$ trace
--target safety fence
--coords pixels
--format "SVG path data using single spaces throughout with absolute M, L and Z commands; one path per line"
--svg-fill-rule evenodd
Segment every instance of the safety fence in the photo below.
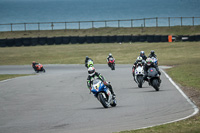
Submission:
M 116 20 L 112 20 L 92 21 L 83 21 L 63 22 L 44 22 L 24 23 L 14 23 L 0 24 L 0 31 L 24 31 L 39 30 L 37 31 L 44 30 L 58 30 L 77 29 L 87 29 L 92 28 L 111 27 L 162 27 L 181 26 L 193 26 L 200 25 L 200 17 L 156 17 L 154 18 L 150 18 L 134 19 Z
M 53 37 L 46 37 L 26 38 L 22 38 L 4 39 L 0 39 L 0 47 L 25 46 L 47 45 L 51 45 L 68 44 L 75 44 L 94 43 L 125 43 L 144 42 L 163 42 L 182 41 L 200 41 L 200 35 L 193 35 L 189 36 L 183 35 L 185 36 L 178 35 L 180 36 L 162 35 L 137 35 L 139 36 L 133 35 L 117 35 L 115 36 L 73 36 Z

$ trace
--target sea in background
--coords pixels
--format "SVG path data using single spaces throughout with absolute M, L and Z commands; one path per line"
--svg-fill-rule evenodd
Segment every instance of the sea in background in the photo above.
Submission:
M 200 17 L 200 0 L 0 0 L 0 24 L 20 23 L 53 22 L 60 22 L 83 21 L 88 21 L 111 20 L 137 19 L 147 18 L 162 17 Z M 0 25 L 0 31 L 10 30 L 10 26 Z M 13 24 L 13 30 L 18 29 L 24 28 L 24 26 L 16 25 L 15 27 Z M 92 24 L 86 24 L 81 26 L 83 28 L 90 28 Z M 187 19 L 189 20 L 184 20 L 184 23 L 188 23 L 188 25 L 192 23 L 192 19 Z M 34 25 L 30 25 L 26 27 L 30 29 L 35 27 L 37 30 L 38 26 Z M 130 22 L 125 22 L 120 26 L 130 26 Z M 200 19 L 195 21 L 195 25 L 200 25 Z M 174 20 L 175 25 L 180 24 L 180 20 Z M 77 29 L 77 24 L 75 25 L 71 24 L 71 28 L 76 27 Z M 117 23 L 108 25 L 111 27 L 117 25 Z M 133 26 L 141 26 L 143 22 L 140 23 Z M 164 19 L 163 23 L 167 23 L 169 21 Z M 154 25 L 155 21 L 154 21 L 149 26 Z M 51 28 L 49 24 L 47 24 L 47 28 Z M 93 27 L 97 27 L 101 24 L 97 24 Z M 60 24 L 61 29 L 63 28 L 63 24 Z M 57 25 L 58 30 L 60 25 Z M 163 21 L 159 21 L 160 23 Z M 43 26 L 45 27 L 45 23 Z

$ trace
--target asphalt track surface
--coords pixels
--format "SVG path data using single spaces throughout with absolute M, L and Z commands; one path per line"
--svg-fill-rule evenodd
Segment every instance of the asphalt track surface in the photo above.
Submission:
M 44 65 L 47 73 L 41 73 L 34 75 L 16 78 L 0 82 L 0 133 L 81 133 L 110 133 L 147 127 L 187 118 L 195 113 L 195 106 L 190 103 L 169 80 L 163 72 L 161 76 L 162 82 L 160 89 L 157 93 L 152 87 L 145 83 L 142 88 L 138 88 L 136 83 L 133 80 L 131 72 L 131 65 L 116 65 L 116 70 L 112 71 L 107 65 L 95 65 L 96 71 L 100 72 L 112 85 L 117 96 L 117 101 L 118 103 L 116 107 L 105 109 L 95 97 L 91 94 L 86 86 L 87 70 L 83 65 Z M 24 66 L 0 66 L 0 74 L 36 74 L 30 66 L 26 65 Z

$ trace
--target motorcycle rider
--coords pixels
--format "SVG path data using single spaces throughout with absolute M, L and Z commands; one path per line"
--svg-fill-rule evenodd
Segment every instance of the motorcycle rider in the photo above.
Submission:
M 110 67 L 110 64 L 108 62 L 109 62 L 109 58 L 113 58 L 115 60 L 110 52 L 107 58 L 107 62 L 109 67 Z
M 156 65 L 155 64 L 152 60 L 151 58 L 147 58 L 146 63 L 144 67 L 144 72 L 145 76 L 144 74 L 144 80 L 149 81 L 147 80 L 148 74 L 148 69 L 151 67 L 155 68 L 159 75 L 161 75 L 161 71 L 160 73 L 158 66 Z M 160 81 L 161 83 L 161 80 Z
M 33 60 L 32 65 L 33 69 L 36 70 L 37 70 L 37 69 L 36 65 L 40 64 L 38 63 L 34 61 Z
M 85 67 L 88 68 L 88 62 L 90 59 L 93 63 L 93 60 L 87 56 L 86 55 L 85 62 Z
M 111 82 L 107 82 L 105 79 L 100 73 L 96 72 L 94 67 L 89 67 L 88 70 L 88 72 L 87 85 L 91 93 L 91 87 L 93 86 L 91 86 L 93 83 L 94 79 L 100 79 L 104 84 L 104 85 L 108 87 L 110 91 L 113 96 L 113 98 L 116 96 L 114 92 L 110 83 Z
M 141 50 L 140 55 L 143 59 L 144 60 L 146 61 L 147 58 L 144 51 L 142 51 Z
M 151 50 L 150 55 L 148 57 L 150 58 L 155 57 L 153 58 L 157 58 L 156 54 L 155 54 L 154 50 Z

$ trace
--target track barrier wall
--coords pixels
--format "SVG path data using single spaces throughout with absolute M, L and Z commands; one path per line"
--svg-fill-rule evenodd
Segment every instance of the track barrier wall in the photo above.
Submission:
M 170 35 L 119 35 L 120 36 L 116 35 L 112 36 L 71 36 L 63 37 L 65 36 L 57 37 L 46 37 L 26 38 L 20 38 L 4 39 L 0 39 L 0 47 L 8 47 L 19 46 L 17 47 L 23 46 L 27 46 L 46 45 L 50 45 L 71 44 L 75 44 L 94 43 L 116 43 L 143 42 L 150 42 L 148 43 L 155 42 L 179 42 L 192 41 L 190 42 L 196 41 L 200 41 L 200 35 L 180 35 L 176 36 Z

